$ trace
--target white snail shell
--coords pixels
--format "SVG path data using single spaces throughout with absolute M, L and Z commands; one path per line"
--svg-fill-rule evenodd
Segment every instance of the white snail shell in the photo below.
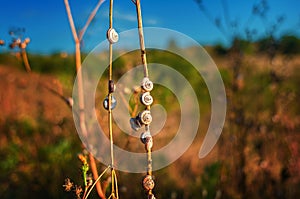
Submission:
M 110 28 L 107 32 L 107 37 L 110 43 L 113 44 L 117 42 L 118 42 L 119 38 L 119 36 L 115 29 L 114 28 Z
M 150 92 L 153 88 L 153 82 L 148 79 L 150 78 L 146 77 L 144 78 L 143 79 L 141 85 L 141 86 L 145 91 Z
M 142 104 L 146 106 L 150 106 L 153 102 L 153 97 L 151 96 L 149 92 L 146 92 L 142 94 L 140 100 Z

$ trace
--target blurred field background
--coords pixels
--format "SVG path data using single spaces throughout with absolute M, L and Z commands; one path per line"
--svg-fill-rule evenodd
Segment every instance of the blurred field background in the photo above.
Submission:
M 157 184 L 155 190 L 158 198 L 295 198 L 299 197 L 300 173 L 300 137 L 299 133 L 300 117 L 299 110 L 300 86 L 300 40 L 293 36 L 281 37 L 275 56 L 271 60 L 264 46 L 267 40 L 256 42 L 238 41 L 242 51 L 238 59 L 240 68 L 238 78 L 234 79 L 232 67 L 236 60 L 233 49 L 220 46 L 206 46 L 207 50 L 218 66 L 224 80 L 228 99 L 227 116 L 223 133 L 214 150 L 205 159 L 199 159 L 197 155 L 210 119 L 210 104 L 206 87 L 202 79 L 195 76 L 194 69 L 187 63 L 176 60 L 172 54 L 164 54 L 148 51 L 149 62 L 163 63 L 173 67 L 187 77 L 195 89 L 201 105 L 201 119 L 199 132 L 193 144 L 181 158 L 166 168 L 155 172 Z M 13 53 L 1 53 L 0 58 L 1 115 L 0 120 L 1 141 L 0 180 L 0 195 L 4 198 L 72 198 L 71 194 L 65 193 L 62 186 L 66 177 L 70 177 L 74 181 L 81 182 L 80 163 L 76 155 L 82 151 L 81 143 L 75 130 L 70 109 L 57 95 L 50 91 L 48 87 L 65 96 L 71 96 L 74 73 L 74 56 L 63 54 L 42 55 L 28 54 L 33 72 L 29 74 L 24 71 L 22 63 Z M 168 110 L 168 121 L 162 133 L 153 138 L 157 147 L 162 146 L 168 142 L 177 129 L 178 107 L 171 106 L 169 102 L 175 99 L 172 94 L 156 89 L 152 95 L 156 97 L 156 103 L 161 103 Z M 140 181 L 143 174 L 131 174 L 119 172 L 119 180 L 122 199 L 144 197 Z M 115 67 L 118 71 L 117 77 L 139 62 L 137 52 L 133 52 L 122 59 L 116 60 Z M 116 143 L 123 147 L 129 138 L 123 136 L 121 140 L 116 137 Z M 102 107 L 102 100 L 99 96 L 99 109 L 105 117 L 105 111 Z M 174 41 L 170 41 L 170 47 L 174 47 Z M 105 168 L 100 163 L 98 169 Z M 138 145 L 139 140 L 130 147 Z

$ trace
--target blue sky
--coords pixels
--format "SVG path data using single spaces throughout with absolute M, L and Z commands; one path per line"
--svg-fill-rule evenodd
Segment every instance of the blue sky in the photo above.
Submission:
M 74 45 L 66 14 L 63 0 L 45 0 L 41 1 L 31 0 L 1 0 L 0 35 L 0 39 L 4 39 L 8 44 L 11 39 L 8 33 L 9 29 L 16 27 L 22 27 L 26 29 L 24 37 L 31 37 L 31 42 L 28 46 L 29 51 L 35 53 L 49 53 L 61 51 L 73 52 Z M 179 1 L 179 0 L 166 1 L 158 0 L 141 0 L 144 26 L 168 28 L 186 34 L 203 45 L 211 45 L 217 43 L 226 43 L 226 37 L 208 19 L 200 10 L 194 0 Z M 239 26 L 238 31 L 248 27 L 254 27 L 257 31 L 257 37 L 265 35 L 265 27 L 275 23 L 278 16 L 284 15 L 284 22 L 277 34 L 290 33 L 300 35 L 300 0 L 268 0 L 270 9 L 266 17 L 268 22 L 264 24 L 259 18 L 250 18 L 253 4 L 259 3 L 261 0 L 251 0 L 247 1 L 235 0 L 225 0 L 227 4 L 230 22 L 236 21 Z M 108 28 L 108 12 L 109 0 L 106 1 L 99 10 L 94 21 L 89 28 L 84 38 L 83 50 L 89 51 L 106 38 L 106 31 Z M 135 8 L 131 0 L 115 0 L 114 21 L 114 27 L 120 32 L 137 27 L 135 11 Z M 97 0 L 69 0 L 74 17 L 75 22 L 78 28 L 82 27 L 87 19 L 89 13 L 97 3 Z M 222 0 L 202 0 L 203 4 L 206 8 L 209 14 L 214 18 L 219 17 L 224 23 L 224 10 L 222 4 Z M 6 50 L 8 47 L 0 47 L 0 52 Z

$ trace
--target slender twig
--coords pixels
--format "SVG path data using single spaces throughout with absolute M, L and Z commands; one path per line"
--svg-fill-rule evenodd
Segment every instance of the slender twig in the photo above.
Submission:
M 69 97 L 66 97 L 60 93 L 53 89 L 42 83 L 42 86 L 52 93 L 57 96 L 61 99 L 71 108 L 72 108 L 73 104 L 73 99 Z
M 101 178 L 107 171 L 110 167 L 109 165 L 99 176 L 95 181 L 94 183 L 89 190 L 85 197 L 86 198 L 82 198 L 84 199 L 88 198 L 88 197 L 95 185 L 99 183 L 99 181 Z
M 92 154 L 90 152 L 89 155 L 90 165 L 93 176 L 94 179 L 98 179 L 99 178 L 99 174 L 98 174 L 96 162 Z M 98 182 L 95 184 L 97 192 L 100 198 L 105 199 L 105 195 L 104 193 L 100 182 Z
M 28 60 L 27 53 L 24 47 L 23 49 L 22 47 L 21 52 L 21 53 L 24 65 L 27 72 L 31 72 L 31 68 Z
M 79 112 L 80 128 L 84 136 L 87 136 L 87 131 L 85 123 L 84 103 L 83 86 L 82 74 L 80 69 L 81 67 L 81 59 L 80 42 L 76 30 L 74 22 L 69 4 L 68 0 L 64 0 L 69 22 L 75 43 L 75 57 L 76 61 L 75 62 L 76 66 L 77 78 L 77 84 L 78 90 L 77 88 L 78 96 Z
M 94 18 L 97 12 L 100 7 L 105 1 L 106 0 L 99 0 L 93 11 L 91 12 L 89 17 L 86 23 L 82 29 L 79 33 L 79 40 L 81 41 L 89 25 Z
M 71 30 L 73 35 L 73 37 L 75 41 L 79 39 L 78 38 L 74 22 L 71 11 L 70 7 L 69 2 L 68 0 L 64 0 L 65 5 L 66 9 L 69 22 L 70 26 L 71 26 Z
M 135 2 L 136 6 L 136 10 L 138 23 L 138 27 L 139 37 L 141 53 L 142 61 L 144 72 L 144 77 L 148 77 L 148 70 L 146 54 L 145 43 L 144 39 L 143 26 L 142 18 L 141 7 L 140 0 L 136 0 Z
M 86 197 L 88 190 L 88 186 L 86 186 L 85 189 L 84 193 L 82 198 L 84 199 L 88 197 Z
M 124 96 L 123 92 L 119 92 L 119 94 L 121 98 L 122 101 L 126 107 L 130 114 L 131 114 L 133 110 L 132 109 L 130 106 L 130 105 L 126 100 L 125 96 Z
M 79 113 L 80 129 L 82 132 L 83 136 L 88 136 L 88 134 L 85 122 L 85 113 L 84 111 L 85 107 L 84 103 L 83 86 L 82 73 L 80 69 L 81 67 L 81 53 L 80 44 L 83 37 L 90 23 L 95 16 L 96 13 L 103 2 L 103 0 L 99 0 L 99 1 L 95 8 L 88 19 L 88 20 L 80 33 L 80 36 L 78 37 L 72 14 L 68 0 L 64 0 L 65 5 L 69 22 L 75 43 L 75 53 L 77 77 L 77 84 L 78 90 L 77 88 L 78 95 Z M 93 156 L 89 152 L 89 156 L 90 164 L 94 179 L 98 179 L 98 173 L 96 163 Z M 100 182 L 97 181 L 94 183 L 98 185 L 96 187 L 99 197 L 104 199 L 105 197 Z M 86 197 L 90 194 L 88 193 Z

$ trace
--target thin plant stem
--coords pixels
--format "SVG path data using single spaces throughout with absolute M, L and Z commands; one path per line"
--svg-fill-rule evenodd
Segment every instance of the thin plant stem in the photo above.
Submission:
M 138 107 L 139 103 L 138 105 L 139 100 L 139 96 L 137 92 L 134 96 L 134 104 L 135 102 L 134 108 L 131 114 L 132 116 L 132 117 L 136 115 L 138 110 Z
M 88 136 L 88 133 L 85 122 L 85 113 L 84 111 L 85 107 L 83 91 L 83 84 L 81 68 L 81 51 L 80 44 L 83 37 L 90 23 L 95 16 L 99 8 L 105 0 L 99 0 L 99 1 L 95 8 L 90 15 L 88 19 L 88 20 L 80 33 L 80 37 L 78 37 L 71 10 L 68 0 L 64 0 L 65 5 L 69 22 L 75 44 L 75 60 L 77 76 L 78 97 L 79 111 L 79 116 L 80 128 L 81 132 L 84 136 Z M 89 152 L 89 156 L 90 164 L 94 179 L 98 179 L 98 173 L 96 164 L 93 156 Z M 100 182 L 99 183 L 98 180 L 94 183 L 94 187 L 97 183 L 96 189 L 98 194 L 100 198 L 104 199 L 105 197 Z M 88 193 L 86 197 L 90 194 Z
M 88 190 L 88 186 L 86 186 L 85 189 L 84 193 L 82 198 L 85 199 L 83 198 L 87 198 L 86 195 Z
M 113 170 L 113 171 L 114 185 L 113 185 L 115 189 L 116 198 L 118 199 L 119 198 L 118 191 L 118 187 L 117 176 L 115 170 Z
M 64 0 L 65 5 L 66 9 L 69 22 L 70 26 L 71 26 L 71 30 L 73 35 L 73 37 L 75 41 L 79 39 L 78 38 L 74 22 L 71 11 L 70 7 L 69 2 L 68 0 Z
M 82 199 L 84 199 L 88 198 L 88 197 L 92 190 L 95 186 L 98 182 L 99 184 L 99 181 L 101 178 L 107 171 L 110 167 L 109 165 L 98 177 L 93 184 L 86 195 L 85 198 Z
M 144 72 L 144 77 L 148 77 L 148 69 L 147 65 L 146 52 L 144 38 L 143 27 L 142 16 L 141 9 L 140 0 L 136 0 L 135 2 L 137 15 L 138 25 L 139 39 L 140 43 L 141 55 L 142 61 Z
M 31 68 L 28 60 L 27 54 L 25 49 L 21 49 L 21 54 L 25 68 L 27 72 L 31 72 Z
M 127 108 L 130 114 L 133 112 L 132 108 L 131 108 L 129 103 L 127 102 L 123 93 L 121 92 L 119 92 L 119 94 L 121 98 L 122 101 Z
M 94 157 L 90 152 L 89 154 L 90 166 L 93 176 L 94 179 L 97 179 L 99 175 L 98 174 L 96 162 Z M 104 193 L 100 182 L 98 182 L 97 184 L 96 182 L 96 186 L 95 184 L 97 192 L 100 198 L 105 199 L 105 195 Z
M 87 29 L 91 22 L 94 18 L 101 5 L 106 1 L 104 0 L 99 0 L 93 11 L 91 12 L 88 19 L 86 23 L 82 29 L 79 33 L 79 40 L 81 41 Z

